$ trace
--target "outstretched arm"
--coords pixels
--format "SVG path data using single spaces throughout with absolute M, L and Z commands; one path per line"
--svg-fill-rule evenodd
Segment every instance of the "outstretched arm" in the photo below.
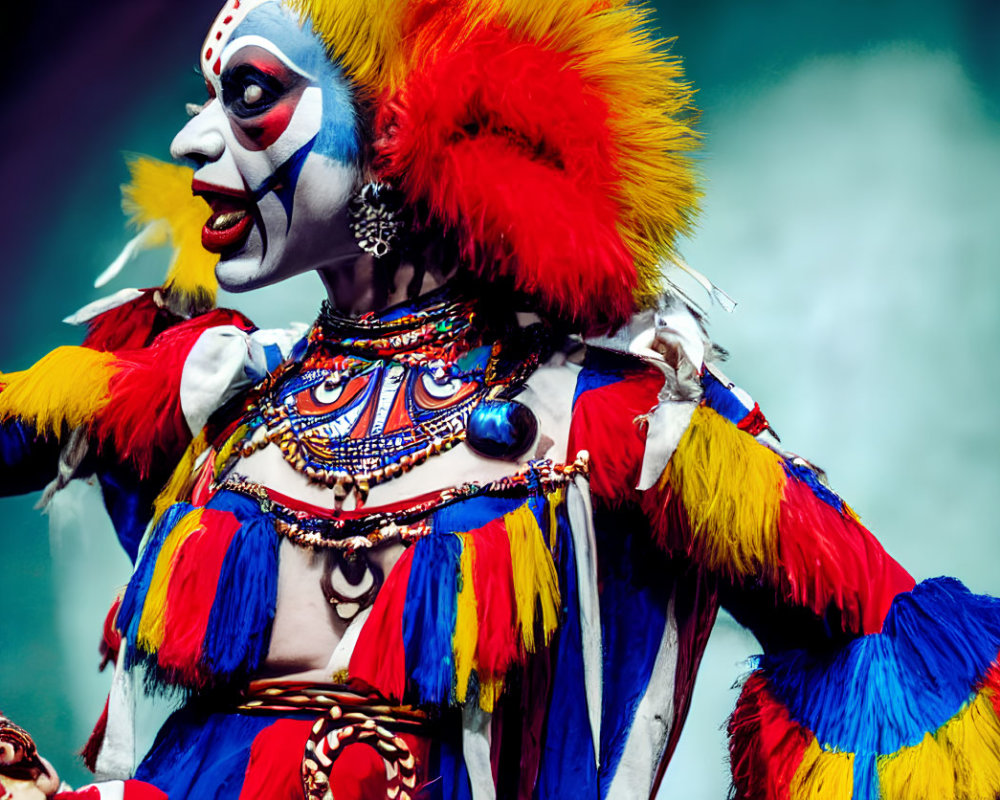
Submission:
M 970 594 L 957 580 L 935 579 L 916 585 L 808 463 L 780 450 L 758 410 L 710 369 L 701 376 L 704 393 L 657 484 L 642 494 L 641 502 L 653 524 L 654 537 L 665 551 L 687 557 L 717 578 L 722 602 L 738 620 L 751 628 L 765 649 L 758 668 L 747 682 L 729 726 L 731 762 L 737 798 L 854 797 L 858 798 L 995 797 L 1000 789 L 1000 731 L 997 654 L 1000 649 L 1000 601 Z

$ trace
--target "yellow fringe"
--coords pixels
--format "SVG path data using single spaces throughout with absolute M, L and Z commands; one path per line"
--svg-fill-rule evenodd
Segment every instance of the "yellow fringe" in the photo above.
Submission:
M 150 246 L 164 245 L 169 240 L 175 251 L 163 286 L 172 295 L 180 296 L 187 312 L 206 310 L 214 306 L 218 287 L 214 271 L 219 256 L 205 250 L 201 243 L 201 230 L 212 211 L 205 200 L 192 194 L 191 185 L 193 170 L 147 157 L 137 157 L 129 161 L 131 183 L 122 186 L 122 206 L 132 225 L 139 227 L 155 224 L 157 234 Z
M 137 646 L 147 652 L 156 652 L 164 640 L 167 591 L 178 550 L 190 535 L 200 527 L 203 509 L 195 508 L 179 520 L 167 536 L 158 555 L 152 578 L 145 598 L 137 634 Z
M 249 426 L 245 424 L 240 424 L 233 433 L 225 442 L 219 450 L 215 457 L 213 467 L 213 478 L 217 478 L 234 453 L 237 447 L 241 444 L 249 430 Z
M 363 96 L 372 98 L 386 88 L 400 72 L 399 49 L 403 34 L 403 19 L 408 9 L 407 3 L 401 0 L 290 0 L 290 6 L 309 20 L 325 44 L 332 59 L 341 66 Z
M 494 676 L 484 679 L 480 675 L 480 685 L 479 704 L 481 709 L 487 713 L 492 713 L 503 692 L 504 684 L 504 680 L 503 676 Z
M 538 645 L 535 638 L 538 611 L 541 611 L 541 625 L 542 643 L 547 647 L 558 625 L 558 612 L 561 601 L 556 568 L 534 515 L 526 504 L 503 516 L 510 542 L 515 597 L 523 644 L 528 653 L 535 652 Z
M 780 457 L 708 407 L 700 406 L 695 411 L 691 422 L 661 478 L 660 491 L 670 489 L 677 493 L 686 511 L 692 534 L 691 548 L 706 567 L 737 578 L 770 573 L 777 561 L 777 525 L 785 478 Z
M 690 153 L 699 146 L 699 137 L 692 127 L 697 114 L 692 104 L 693 90 L 684 80 L 680 60 L 667 54 L 669 43 L 652 35 L 651 9 L 623 0 L 596 3 L 592 0 L 469 0 L 463 3 L 438 3 L 437 17 L 428 22 L 418 12 L 434 5 L 426 0 L 292 0 L 294 6 L 310 19 L 332 55 L 366 97 L 401 87 L 407 76 L 441 49 L 456 46 L 464 35 L 481 26 L 496 24 L 507 26 L 516 36 L 571 55 L 573 66 L 603 100 L 610 112 L 609 127 L 619 158 L 620 183 L 612 190 L 623 211 L 618 228 L 634 259 L 639 278 L 635 294 L 639 307 L 653 307 L 663 287 L 659 263 L 672 252 L 676 234 L 690 232 L 700 194 Z M 453 41 L 441 41 L 442 31 L 458 13 L 463 13 L 463 31 Z
M 110 400 L 109 384 L 116 371 L 114 354 L 76 346 L 63 346 L 53 350 L 28 369 L 20 372 L 0 374 L 0 383 L 4 388 L 0 395 L 0 420 L 17 419 L 30 424 L 41 434 L 49 434 L 60 437 L 64 429 L 71 429 L 90 424 Z
M 789 800 L 851 800 L 853 793 L 853 754 L 823 750 L 813 737 L 791 782 L 789 789 Z
M 848 517 L 858 524 L 863 524 L 860 517 L 854 509 L 849 506 L 846 502 L 842 502 L 842 506 L 841 513 Z
M 477 603 L 473 575 L 475 552 L 472 534 L 461 534 L 463 548 L 460 561 L 460 587 L 457 599 L 457 612 L 453 643 L 456 677 L 456 698 L 459 703 L 465 703 L 468 692 L 468 686 L 474 664 L 478 635 L 478 626 Z
M 961 798 L 993 800 L 1000 785 L 1000 724 L 991 701 L 992 689 L 983 689 L 974 700 L 933 734 L 927 733 L 919 744 L 879 758 L 877 765 L 882 796 L 894 800 L 938 800 L 942 798 Z
M 205 432 L 203 429 L 191 442 L 185 451 L 167 483 L 154 501 L 154 509 L 153 524 L 155 525 L 166 510 L 175 503 L 187 500 L 195 478 L 194 471 L 197 460 L 208 448 Z
M 548 512 L 548 532 L 549 536 L 548 541 L 550 552 L 554 552 L 558 543 L 558 518 L 557 513 L 559 508 L 565 501 L 566 491 L 563 487 L 551 493 L 547 499 L 548 504 L 547 508 Z

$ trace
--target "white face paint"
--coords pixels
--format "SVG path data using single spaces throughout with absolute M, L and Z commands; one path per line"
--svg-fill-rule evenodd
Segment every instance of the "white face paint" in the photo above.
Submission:
M 229 0 L 214 22 L 202 50 L 201 64 L 210 99 L 177 135 L 171 146 L 172 156 L 196 162 L 193 190 L 206 198 L 213 211 L 202 230 L 202 245 L 221 256 L 216 271 L 221 287 L 230 291 L 251 290 L 358 254 L 345 223 L 345 206 L 359 179 L 357 129 L 350 91 L 345 79 L 327 59 L 323 45 L 310 30 L 301 28 L 297 17 L 276 0 Z

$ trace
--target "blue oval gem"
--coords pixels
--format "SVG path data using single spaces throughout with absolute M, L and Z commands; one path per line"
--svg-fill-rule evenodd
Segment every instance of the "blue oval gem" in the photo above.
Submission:
M 538 430 L 538 421 L 533 412 L 526 406 L 516 401 L 488 400 L 480 403 L 472 413 L 467 426 L 466 441 L 476 452 L 491 458 L 516 459 L 525 453 L 534 441 Z

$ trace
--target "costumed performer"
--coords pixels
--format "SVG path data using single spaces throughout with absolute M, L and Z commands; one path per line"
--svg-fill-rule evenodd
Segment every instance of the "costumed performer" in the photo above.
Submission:
M 735 797 L 745 798 L 993 798 L 1000 792 L 997 603 L 944 578 L 915 585 L 808 462 L 781 447 L 759 407 L 724 377 L 698 311 L 660 272 L 695 211 L 691 93 L 676 62 L 646 30 L 647 11 L 623 0 L 370 0 L 228 0 L 200 51 L 208 97 L 174 141 L 171 154 L 195 169 L 137 160 L 126 206 L 141 230 L 126 253 L 170 239 L 178 253 L 165 286 L 121 292 L 78 313 L 88 337 L 0 380 L 5 490 L 59 489 L 75 476 L 94 474 L 135 572 L 105 626 L 106 651 L 117 665 L 108 702 L 85 756 L 104 781 L 58 798 L 146 798 L 629 798 L 653 796 L 678 738 L 708 632 L 720 605 L 753 631 L 765 651 L 729 723 Z M 309 331 L 260 331 L 238 312 L 215 309 L 211 269 L 223 287 L 240 292 L 318 269 L 330 294 Z M 11 797 L 52 796 L 58 781 L 23 731 L 4 721 L 0 782 Z M 185 694 L 148 754 L 133 752 L 129 690 L 136 671 L 153 687 Z

